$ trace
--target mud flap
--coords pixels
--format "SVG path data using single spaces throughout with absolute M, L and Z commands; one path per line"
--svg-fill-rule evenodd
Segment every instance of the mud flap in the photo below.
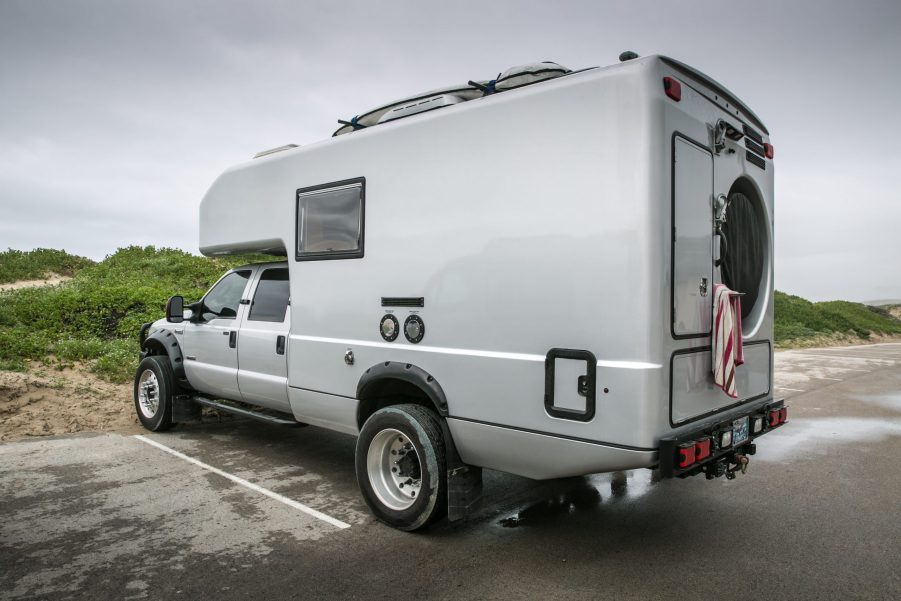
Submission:
M 447 517 L 449 521 L 458 521 L 465 518 L 479 507 L 483 493 L 482 468 L 468 465 L 462 462 L 457 451 L 449 429 L 445 420 L 441 418 L 440 423 L 445 444 L 447 485 Z
M 172 420 L 176 423 L 197 423 L 201 421 L 201 413 L 202 409 L 201 405 L 195 402 L 189 396 L 177 396 L 173 398 L 173 405 Z

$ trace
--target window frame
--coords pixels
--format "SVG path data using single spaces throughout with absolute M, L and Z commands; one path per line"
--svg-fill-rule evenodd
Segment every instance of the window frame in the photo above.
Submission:
M 365 176 L 296 189 L 295 202 L 295 228 L 294 250 L 295 261 L 308 261 L 363 258 L 365 246 Z M 359 187 L 360 191 L 360 211 L 359 248 L 349 251 L 321 251 L 301 253 L 299 246 L 301 233 L 301 198 L 307 195 L 319 193 L 324 193 L 334 190 L 345 189 Z
M 235 320 L 239 317 L 241 306 L 241 302 L 253 277 L 253 270 L 245 267 L 231 270 L 225 274 L 216 281 L 203 296 L 199 302 L 197 317 L 200 323 L 208 323 L 216 319 L 226 319 Z M 244 288 L 241 293 L 235 316 L 221 316 L 215 315 L 209 319 L 205 319 L 203 316 L 205 312 L 206 305 L 206 301 L 210 294 L 214 290 L 227 278 L 234 274 L 247 274 Z
M 290 306 L 290 274 L 287 266 L 276 266 L 272 267 L 266 267 L 262 268 L 257 276 L 257 280 L 248 307 L 246 321 L 258 323 L 285 323 L 288 316 L 288 309 Z M 289 282 L 288 295 L 285 305 L 285 310 L 280 320 L 253 318 L 253 312 L 257 297 L 260 291 L 260 287 L 264 281 L 265 274 L 271 271 L 284 271 L 287 277 L 284 281 Z

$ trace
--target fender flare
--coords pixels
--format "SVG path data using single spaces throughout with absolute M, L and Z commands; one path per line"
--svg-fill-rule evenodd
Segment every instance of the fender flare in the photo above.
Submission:
M 400 362 L 386 361 L 368 368 L 361 377 L 356 388 L 356 398 L 361 401 L 365 399 L 368 391 L 372 391 L 379 383 L 391 380 L 404 382 L 414 386 L 427 396 L 440 416 L 447 417 L 448 413 L 448 405 L 446 395 L 437 380 L 430 374 L 416 365 Z
M 178 380 L 185 380 L 184 359 L 180 346 L 176 338 L 171 331 L 161 329 L 153 332 L 145 337 L 146 330 L 142 327 L 141 334 L 141 357 L 142 359 L 150 354 L 163 354 L 167 356 L 170 362 L 173 372 Z

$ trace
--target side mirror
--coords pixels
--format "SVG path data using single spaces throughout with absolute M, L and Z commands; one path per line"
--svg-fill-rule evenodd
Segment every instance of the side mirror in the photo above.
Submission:
M 181 323 L 184 319 L 184 300 L 182 296 L 171 296 L 166 303 L 166 318 L 168 322 L 175 323 Z

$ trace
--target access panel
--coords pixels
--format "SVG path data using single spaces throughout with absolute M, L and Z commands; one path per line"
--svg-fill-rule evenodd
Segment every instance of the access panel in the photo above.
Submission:
M 713 164 L 711 152 L 683 138 L 676 136 L 673 143 L 673 250 L 672 333 L 677 338 L 709 335 L 711 326 L 711 308 L 713 281 Z

